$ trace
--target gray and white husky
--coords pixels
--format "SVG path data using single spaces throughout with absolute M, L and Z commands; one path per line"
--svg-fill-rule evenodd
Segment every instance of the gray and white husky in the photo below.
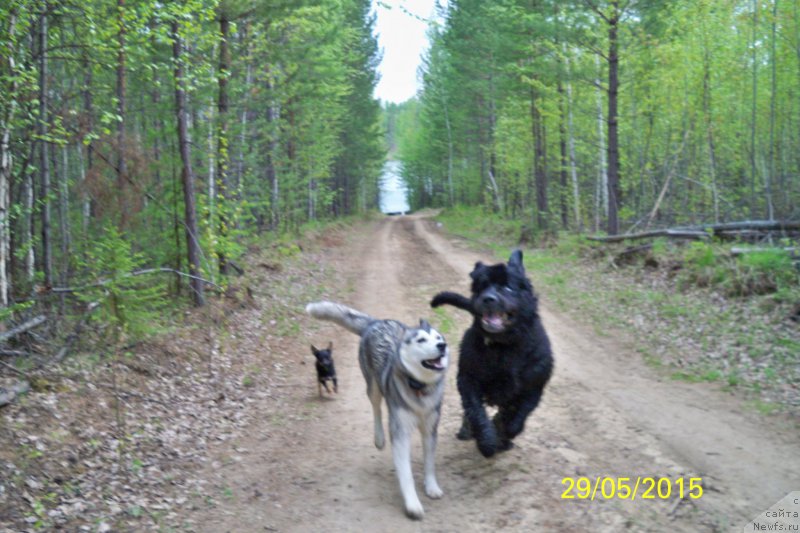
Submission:
M 421 431 L 424 457 L 424 492 L 431 498 L 440 498 L 443 494 L 436 480 L 434 459 L 438 425 L 445 384 L 444 376 L 449 362 L 449 351 L 443 336 L 422 319 L 418 327 L 412 328 L 394 320 L 379 320 L 340 304 L 325 301 L 307 304 L 306 311 L 315 318 L 331 321 L 360 336 L 359 363 L 367 385 L 367 393 L 372 404 L 374 416 L 374 444 L 379 449 L 383 449 L 385 443 L 380 402 L 385 397 L 389 416 L 389 426 L 394 464 L 407 515 L 417 520 L 423 517 L 424 510 L 415 490 L 410 458 L 411 436 L 415 427 Z

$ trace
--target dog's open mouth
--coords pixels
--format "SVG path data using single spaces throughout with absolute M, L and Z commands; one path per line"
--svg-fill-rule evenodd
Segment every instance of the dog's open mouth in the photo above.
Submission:
M 424 360 L 421 362 L 422 366 L 428 369 L 436 371 L 441 371 L 445 370 L 445 359 L 444 355 L 443 355 L 433 359 Z
M 484 330 L 490 333 L 498 333 L 505 330 L 509 317 L 508 313 L 497 312 L 499 313 L 487 313 L 482 316 L 481 325 Z

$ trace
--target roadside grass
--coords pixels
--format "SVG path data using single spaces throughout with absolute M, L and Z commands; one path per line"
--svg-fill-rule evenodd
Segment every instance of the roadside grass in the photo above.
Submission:
M 629 256 L 622 253 L 626 246 L 595 243 L 575 234 L 561 234 L 539 247 L 519 243 L 520 235 L 526 234 L 521 223 L 502 220 L 488 212 L 478 217 L 472 209 L 457 208 L 442 212 L 437 219 L 448 231 L 491 250 L 497 257 L 506 258 L 513 247 L 523 247 L 526 268 L 536 290 L 544 301 L 593 328 L 599 336 L 627 335 L 647 363 L 673 379 L 690 382 L 714 382 L 728 390 L 741 392 L 751 397 L 751 404 L 760 413 L 782 412 L 800 415 L 800 326 L 790 319 L 800 303 L 800 274 L 787 254 L 772 251 L 746 253 L 736 257 L 730 255 L 731 244 L 696 242 L 688 244 L 659 239 L 644 254 Z

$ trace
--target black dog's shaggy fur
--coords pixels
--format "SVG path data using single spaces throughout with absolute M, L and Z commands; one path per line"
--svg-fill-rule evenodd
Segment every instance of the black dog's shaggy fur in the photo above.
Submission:
M 318 383 L 318 391 L 321 398 L 322 394 L 322 386 L 330 394 L 331 392 L 326 382 L 331 381 L 333 385 L 333 391 L 338 393 L 338 384 L 332 354 L 332 343 L 329 343 L 327 349 L 319 350 L 311 344 L 311 350 L 316 359 L 315 363 Z
M 485 265 L 478 261 L 470 275 L 472 279 L 471 298 L 450 292 L 440 292 L 431 301 L 432 307 L 449 304 L 469 312 L 474 316 L 474 323 L 465 333 L 461 342 L 457 381 L 465 416 L 458 438 L 464 440 L 475 437 L 480 454 L 488 457 L 512 447 L 512 439 L 523 431 L 525 420 L 538 404 L 552 371 L 553 361 L 549 340 L 538 315 L 536 297 L 524 270 L 521 251 L 515 250 L 506 264 Z M 498 406 L 498 411 L 493 420 L 488 419 L 484 404 Z

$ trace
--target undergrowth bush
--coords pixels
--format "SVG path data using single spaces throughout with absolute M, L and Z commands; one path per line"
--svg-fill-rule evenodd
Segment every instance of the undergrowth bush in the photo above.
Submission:
M 790 291 L 800 290 L 800 276 L 788 253 L 780 249 L 768 250 L 755 250 L 735 256 L 731 255 L 729 247 L 709 242 L 691 242 L 683 254 L 684 264 L 682 282 L 704 287 L 719 287 L 727 296 L 742 297 Z
M 517 244 L 524 232 L 530 238 L 529 232 L 525 230 L 522 222 L 518 220 L 511 220 L 490 212 L 476 213 L 476 208 L 464 207 L 460 206 L 445 210 L 436 218 L 446 225 L 451 232 L 467 238 L 484 241 L 487 236 L 491 236 L 493 241 L 489 244 L 505 247 L 509 243 Z
M 746 296 L 750 294 L 767 294 L 799 287 L 800 279 L 789 254 L 781 250 L 752 251 L 742 255 L 737 260 L 733 261 L 734 269 L 734 274 L 726 281 L 725 285 L 728 293 L 739 296 Z
M 79 292 L 80 299 L 86 303 L 97 302 L 100 306 L 97 313 L 102 321 L 108 325 L 109 342 L 113 345 L 127 338 L 140 338 L 157 331 L 161 313 L 166 304 L 164 280 L 153 276 L 133 276 L 132 273 L 144 266 L 145 259 L 141 253 L 133 253 L 131 246 L 114 226 L 108 226 L 105 230 L 104 234 L 88 252 L 82 266 L 87 274 L 88 285 Z
M 708 287 L 719 284 L 725 280 L 727 267 L 725 265 L 726 259 L 719 254 L 719 249 L 709 242 L 701 241 L 694 241 L 689 244 L 683 254 L 684 266 L 682 277 L 684 284 L 688 283 L 703 287 Z

